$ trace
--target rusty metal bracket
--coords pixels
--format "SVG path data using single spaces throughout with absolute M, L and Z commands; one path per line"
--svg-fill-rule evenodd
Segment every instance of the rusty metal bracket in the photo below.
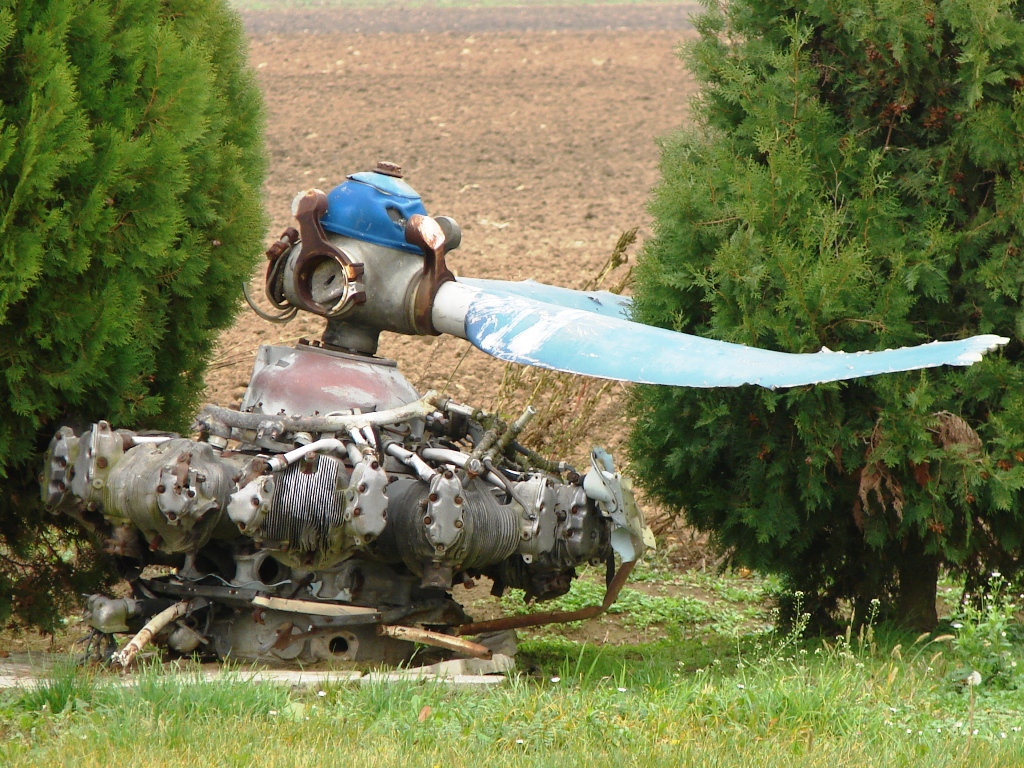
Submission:
M 396 639 L 410 641 L 454 651 L 477 658 L 486 659 L 492 659 L 492 651 L 485 646 L 453 636 L 420 628 L 397 625 L 378 625 L 378 634 Z
M 318 189 L 310 189 L 298 199 L 295 217 L 299 223 L 300 250 L 293 267 L 296 278 L 294 289 L 305 310 L 330 318 L 340 316 L 353 307 L 366 302 L 366 295 L 362 285 L 363 264 L 356 262 L 343 251 L 329 242 L 320 222 L 321 218 L 328 212 L 327 195 Z M 331 305 L 315 301 L 312 290 L 313 272 L 325 261 L 336 261 L 345 280 L 344 288 L 332 294 Z M 334 303 L 334 296 L 340 296 L 339 300 Z
M 243 471 L 233 478 L 237 489 L 241 489 L 257 478 L 270 472 L 270 465 L 267 460 L 257 456 L 252 459 L 244 466 Z
M 424 266 L 414 298 L 414 319 L 417 332 L 423 335 L 440 335 L 434 328 L 431 317 L 434 300 L 441 285 L 455 279 L 445 264 L 446 237 L 442 228 L 435 219 L 419 214 L 413 214 L 406 224 L 405 237 L 406 241 L 420 248 L 424 254 Z
M 265 253 L 268 262 L 274 263 L 292 247 L 298 241 L 299 233 L 294 227 L 287 227 L 278 240 L 269 247 Z
M 268 261 L 264 283 L 264 288 L 266 296 L 275 309 L 283 312 L 293 310 L 285 297 L 282 283 L 284 259 L 293 246 L 299 242 L 299 233 L 294 227 L 287 227 L 278 239 L 264 252 Z
M 613 605 L 635 564 L 635 560 L 622 563 L 609 585 L 601 605 L 595 605 L 572 611 L 553 611 L 515 616 L 510 616 L 488 621 L 464 624 L 456 628 L 460 636 L 471 635 L 488 632 L 539 626 L 590 619 L 600 615 Z

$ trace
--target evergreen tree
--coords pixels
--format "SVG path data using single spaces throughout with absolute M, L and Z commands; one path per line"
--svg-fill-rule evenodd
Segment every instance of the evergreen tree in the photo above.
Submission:
M 694 126 L 664 142 L 661 183 L 652 202 L 657 236 L 647 243 L 638 267 L 635 316 L 645 322 L 718 339 L 792 352 L 881 349 L 983 333 L 1009 335 L 1011 344 L 972 368 L 933 370 L 779 391 L 751 387 L 717 390 L 638 388 L 630 450 L 636 475 L 647 489 L 729 549 L 735 562 L 783 575 L 788 586 L 814 596 L 821 615 L 835 609 L 838 598 L 887 599 L 908 625 L 934 626 L 937 573 L 942 565 L 963 572 L 974 585 L 991 569 L 1019 576 L 1024 532 L 1024 348 L 1021 343 L 1024 277 L 1024 9 L 1006 0 L 731 0 L 723 8 L 711 2 L 697 24 L 699 38 L 682 54 L 702 87 L 693 107 Z
M 0 620 L 14 610 L 21 619 L 49 628 L 61 607 L 99 573 L 41 508 L 37 480 L 46 443 L 62 422 L 83 425 L 104 417 L 119 427 L 185 428 L 202 390 L 204 365 L 218 330 L 229 325 L 238 304 L 241 282 L 251 271 L 265 231 L 259 188 L 264 176 L 261 97 L 246 62 L 245 39 L 239 19 L 221 0 L 0 0 L 0 407 Z

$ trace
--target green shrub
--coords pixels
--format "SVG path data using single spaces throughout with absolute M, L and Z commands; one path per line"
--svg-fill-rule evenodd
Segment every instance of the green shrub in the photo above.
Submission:
M 1024 22 L 1018 5 L 998 0 L 836 0 L 735 0 L 721 7 L 712 3 L 698 21 L 699 38 L 683 52 L 702 89 L 693 109 L 694 127 L 664 142 L 662 181 L 651 203 L 657 230 L 638 262 L 635 294 L 638 320 L 690 333 L 784 351 L 880 349 L 993 332 L 1012 337 L 1010 346 L 968 369 L 942 369 L 774 392 L 749 386 L 730 390 L 638 389 L 630 451 L 640 484 L 732 551 L 734 561 L 783 576 L 790 590 L 802 589 L 817 618 L 836 608 L 838 598 L 856 598 L 861 609 L 880 596 L 910 625 L 935 624 L 935 578 L 942 564 L 966 573 L 970 587 L 994 567 L 1014 579 L 1021 568 L 1024 468 L 1024 381 L 1021 298 L 1024 285 Z
M 247 65 L 242 24 L 223 0 L 8 0 L 0 3 L 0 405 L 0 619 L 14 608 L 25 620 L 51 626 L 55 607 L 96 574 L 41 510 L 36 480 L 46 442 L 63 422 L 86 424 L 102 417 L 119 426 L 185 428 L 202 388 L 204 365 L 218 330 L 229 325 L 238 304 L 241 280 L 249 274 L 265 233 L 259 189 L 264 176 L 261 97 Z

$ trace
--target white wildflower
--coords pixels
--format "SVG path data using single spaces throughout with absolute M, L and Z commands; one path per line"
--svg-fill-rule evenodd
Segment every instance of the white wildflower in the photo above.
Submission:
M 965 681 L 968 686 L 976 686 L 982 684 L 982 678 L 980 674 L 977 670 L 973 670 L 971 674 L 967 676 Z
M 556 683 L 560 682 L 561 678 L 558 676 L 554 676 L 550 678 L 551 683 Z

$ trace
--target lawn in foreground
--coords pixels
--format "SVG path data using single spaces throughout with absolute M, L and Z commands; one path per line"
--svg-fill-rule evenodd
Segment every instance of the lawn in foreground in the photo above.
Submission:
M 201 683 L 186 673 L 148 669 L 134 688 L 116 687 L 69 666 L 38 690 L 0 697 L 0 765 L 323 766 L 358 760 L 361 766 L 505 765 L 510 766 L 688 765 L 933 766 L 1024 765 L 1024 697 L 1017 691 L 954 683 L 956 660 L 947 643 L 894 637 L 885 642 L 796 643 L 793 637 L 732 638 L 708 635 L 701 638 L 601 649 L 552 637 L 524 642 L 521 665 L 528 670 L 499 688 L 459 689 L 436 683 L 349 684 L 304 691 L 246 681 L 244 673 L 223 682 Z

